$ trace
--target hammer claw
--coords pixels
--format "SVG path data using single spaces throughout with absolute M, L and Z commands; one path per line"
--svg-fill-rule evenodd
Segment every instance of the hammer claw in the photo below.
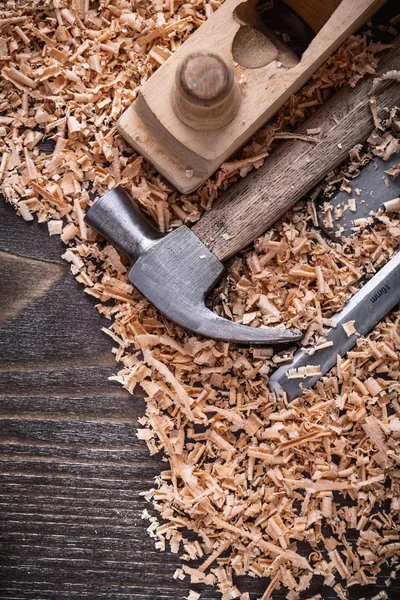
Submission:
M 301 339 L 302 335 L 300 331 L 292 329 L 276 328 L 256 328 L 240 324 L 221 317 L 214 313 L 204 305 L 193 306 L 193 311 L 197 316 L 197 325 L 196 329 L 190 329 L 194 333 L 217 340 L 239 344 L 254 345 L 275 345 L 293 343 Z M 188 329 L 190 328 L 182 323 L 176 323 Z

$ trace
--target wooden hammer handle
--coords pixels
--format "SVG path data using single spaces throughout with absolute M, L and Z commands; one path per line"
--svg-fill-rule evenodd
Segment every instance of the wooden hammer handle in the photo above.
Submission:
M 254 170 L 225 193 L 193 228 L 194 232 L 220 260 L 224 261 L 251 243 L 315 186 L 326 174 L 346 159 L 352 147 L 366 140 L 374 128 L 369 95 L 374 77 L 368 76 L 359 82 L 355 88 L 347 87 L 338 92 L 309 119 L 297 132 L 306 133 L 307 129 L 322 128 L 317 143 L 294 140 L 282 142 L 259 170 Z M 379 85 L 376 94 L 377 104 L 381 107 L 391 107 L 400 103 L 400 83 L 393 81 L 385 81 Z M 400 36 L 390 50 L 386 52 L 380 63 L 377 76 L 400 66 Z

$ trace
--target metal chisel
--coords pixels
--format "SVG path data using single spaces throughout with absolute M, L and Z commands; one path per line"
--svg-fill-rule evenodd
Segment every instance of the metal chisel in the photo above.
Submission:
M 290 362 L 279 367 L 272 375 L 269 382 L 270 389 L 277 394 L 285 392 L 289 401 L 301 396 L 304 390 L 311 387 L 336 364 L 338 355 L 341 357 L 356 344 L 358 337 L 365 335 L 400 301 L 400 251 L 351 298 L 351 299 L 340 313 L 333 317 L 336 326 L 329 329 L 326 336 L 326 342 L 333 342 L 330 346 L 317 351 L 310 355 L 310 349 L 299 349 Z M 399 162 L 399 157 L 395 155 L 388 164 L 379 159 L 373 161 L 366 166 L 359 177 L 354 180 L 355 184 L 365 191 L 369 190 L 369 203 L 359 199 L 356 213 L 346 212 L 346 219 L 358 219 L 361 215 L 368 216 L 371 210 L 377 210 L 382 204 L 399 193 L 400 184 L 395 182 L 388 187 L 385 182 L 385 171 L 395 161 Z M 298 378 L 302 367 L 314 367 L 317 374 Z M 354 333 L 348 335 L 344 327 L 349 322 L 354 321 Z M 341 228 L 348 236 L 350 232 L 350 223 L 342 223 Z M 337 230 L 323 228 L 331 237 L 337 239 Z M 339 192 L 331 201 L 332 206 L 336 206 L 343 192 Z
M 331 327 L 327 333 L 326 342 L 334 342 L 331 346 L 320 350 L 311 356 L 303 349 L 298 350 L 289 364 L 283 365 L 274 372 L 270 379 L 270 389 L 276 393 L 286 392 L 288 400 L 292 400 L 300 396 L 305 388 L 311 388 L 322 375 L 329 371 L 336 363 L 338 355 L 342 356 L 355 345 L 358 337 L 367 334 L 400 300 L 400 252 L 398 252 L 384 267 L 355 294 L 342 311 L 333 318 L 336 323 L 336 327 Z M 287 376 L 291 370 L 302 366 L 319 366 L 320 374 L 302 379 L 291 379 Z M 353 321 L 356 332 L 349 336 L 345 332 L 343 324 Z

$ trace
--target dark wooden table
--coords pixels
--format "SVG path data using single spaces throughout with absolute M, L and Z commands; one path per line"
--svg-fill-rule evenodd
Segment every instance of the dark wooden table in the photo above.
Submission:
M 118 369 L 111 351 L 113 341 L 100 331 L 109 322 L 94 309 L 94 299 L 86 296 L 61 257 L 66 248 L 57 237 L 49 238 L 46 225 L 24 222 L 0 198 L 0 395 L 0 599 L 5 600 L 105 599 L 110 600 L 180 600 L 187 596 L 189 589 L 201 590 L 203 600 L 220 600 L 215 590 L 173 580 L 172 575 L 181 562 L 175 554 L 157 552 L 146 531 L 149 523 L 141 518 L 142 511 L 150 506 L 139 493 L 152 487 L 152 479 L 164 467 L 160 457 L 149 457 L 145 443 L 136 439 L 137 420 L 144 412 L 144 400 L 139 396 L 131 396 L 117 383 L 107 380 Z M 268 582 L 251 578 L 240 578 L 239 586 L 244 591 L 251 591 L 252 600 L 263 594 Z M 385 587 L 380 577 L 379 586 L 366 590 L 351 588 L 351 598 L 369 597 Z M 324 599 L 337 597 L 318 580 L 303 598 L 319 592 Z M 400 583 L 390 590 L 390 599 L 400 598 Z M 275 597 L 284 598 L 285 594 L 281 592 Z

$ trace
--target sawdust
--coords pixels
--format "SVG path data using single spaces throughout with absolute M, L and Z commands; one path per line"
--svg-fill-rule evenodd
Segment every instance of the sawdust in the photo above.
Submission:
M 368 50 L 368 36 L 350 38 L 297 95 L 290 99 L 272 122 L 260 130 L 246 147 L 191 196 L 179 196 L 117 135 L 114 122 L 135 98 L 142 83 L 220 4 L 215 0 L 179 4 L 173 0 L 142 2 L 133 9 L 127 0 L 106 1 L 93 8 L 87 0 L 46 0 L 6 7 L 0 16 L 0 56 L 3 78 L 0 90 L 0 177 L 3 193 L 23 218 L 48 222 L 49 234 L 61 234 L 68 247 L 64 256 L 87 292 L 99 300 L 98 309 L 112 321 L 106 333 L 115 340 L 115 357 L 122 367 L 114 378 L 132 392 L 139 383 L 147 394 L 147 410 L 138 433 L 153 455 L 163 450 L 170 464 L 146 494 L 161 517 L 150 516 L 149 532 L 159 549 L 171 548 L 194 566 L 184 565 L 173 577 L 217 585 L 224 600 L 250 597 L 237 589 L 234 577 L 244 574 L 270 578 L 263 599 L 285 586 L 288 600 L 297 600 L 317 573 L 344 599 L 351 585 L 374 583 L 383 563 L 394 565 L 388 583 L 397 576 L 399 551 L 400 311 L 388 315 L 367 338 L 359 338 L 354 349 L 300 399 L 288 406 L 268 391 L 268 374 L 293 353 L 289 350 L 273 355 L 269 349 L 244 349 L 188 335 L 159 315 L 127 280 L 127 261 L 85 225 L 82 215 L 93 198 L 121 183 L 164 230 L 195 222 L 222 191 L 265 159 L 275 139 L 285 137 L 338 87 L 355 82 L 377 65 L 377 43 Z M 316 192 L 254 243 L 254 247 L 231 260 L 227 274 L 210 299 L 213 309 L 223 316 L 255 326 L 283 323 L 306 332 L 302 343 L 323 347 L 325 328 L 332 325 L 332 317 L 358 288 L 362 274 L 371 275 L 391 257 L 400 241 L 400 222 L 396 203 L 343 246 L 327 242 L 308 223 L 316 223 L 314 203 Z M 395 110 L 383 124 L 372 104 L 377 128 L 366 147 L 353 150 L 350 164 L 332 173 L 322 185 L 327 195 L 357 174 L 359 167 L 375 154 L 387 157 L 396 149 L 399 117 Z M 195 533 L 191 542 L 184 529 Z M 56 144 L 48 152 L 48 140 Z

